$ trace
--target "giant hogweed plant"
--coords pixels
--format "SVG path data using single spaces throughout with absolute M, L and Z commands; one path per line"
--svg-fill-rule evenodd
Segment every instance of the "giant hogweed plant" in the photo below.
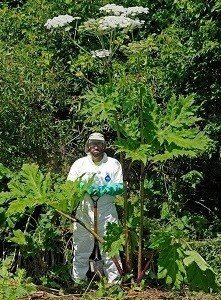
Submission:
M 116 152 L 120 154 L 120 159 L 124 173 L 124 241 L 120 233 L 120 239 L 111 245 L 108 241 L 112 240 L 111 235 L 111 229 L 107 234 L 106 247 L 112 248 L 113 253 L 125 246 L 125 254 L 126 270 L 131 271 L 132 252 L 130 245 L 130 226 L 128 208 L 127 176 L 134 161 L 138 161 L 140 165 L 140 186 L 139 195 L 140 199 L 138 253 L 138 260 L 137 281 L 140 282 L 147 268 L 147 264 L 143 267 L 143 246 L 144 208 L 147 201 L 144 187 L 145 171 L 160 163 L 182 156 L 195 157 L 205 150 L 210 141 L 198 125 L 200 120 L 197 116 L 197 107 L 194 103 L 194 95 L 182 96 L 173 95 L 170 99 L 164 99 L 163 103 L 158 103 L 154 96 L 154 91 L 145 69 L 145 52 L 141 44 L 134 41 L 134 31 L 138 40 L 139 30 L 145 22 L 136 18 L 137 15 L 146 15 L 149 9 L 141 7 L 126 8 L 112 4 L 101 7 L 100 11 L 112 15 L 86 21 L 72 32 L 70 29 L 72 24 L 68 22 L 66 29 L 72 37 L 73 43 L 79 47 L 81 53 L 85 52 L 87 56 L 91 56 L 90 60 L 98 59 L 103 75 L 96 84 L 92 82 L 80 71 L 82 77 L 92 86 L 84 96 L 84 105 L 82 113 L 90 123 L 99 121 L 105 122 L 117 133 L 117 138 L 114 144 Z M 166 232 L 164 247 L 158 242 L 152 243 L 150 248 L 160 251 L 158 278 L 165 278 L 167 284 L 172 284 L 177 287 L 186 280 L 194 285 L 204 289 L 211 288 L 216 289 L 214 274 L 199 255 L 189 249 L 185 253 L 180 250 L 185 244 L 181 238 L 176 244 L 171 234 L 170 238 L 166 239 L 169 234 Z M 97 50 L 89 51 L 79 44 L 77 38 L 78 34 L 96 37 L 98 42 Z M 202 277 L 210 276 L 211 281 L 196 285 L 195 278 L 191 277 L 197 268 Z M 54 26 L 49 26 L 53 19 L 46 23 L 47 29 L 64 26 L 63 22 Z M 123 65 L 117 53 L 126 56 L 128 60 Z M 129 161 L 129 168 L 125 169 L 125 160 Z M 168 253 L 175 253 L 170 258 L 168 263 Z M 113 228 L 112 232 L 119 233 L 117 228 Z M 156 239 L 161 239 L 160 233 Z
M 113 80 L 114 74 L 112 66 L 112 61 L 117 51 L 124 41 L 129 38 L 128 34 L 132 33 L 135 29 L 139 29 L 144 23 L 144 21 L 137 18 L 137 15 L 144 15 L 148 13 L 148 8 L 140 7 L 139 6 L 127 8 L 113 4 L 108 4 L 100 8 L 100 11 L 109 15 L 95 19 L 90 19 L 82 24 L 78 28 L 78 23 L 79 17 L 75 17 L 67 15 L 61 15 L 48 20 L 45 24 L 46 28 L 52 31 L 59 27 L 66 27 L 65 30 L 69 35 L 68 37 L 73 41 L 74 45 L 79 47 L 80 51 L 93 59 L 99 59 L 101 64 L 100 67 L 104 70 L 108 81 L 113 88 Z M 127 269 L 131 272 L 131 264 L 129 244 L 129 232 L 127 222 L 128 218 L 127 189 L 126 181 L 124 179 L 124 223 L 126 256 L 125 256 Z M 77 35 L 78 33 L 98 38 L 97 39 L 101 48 L 91 51 L 87 50 L 80 45 L 77 39 Z M 118 128 L 118 118 L 114 108 L 114 121 L 119 141 L 120 138 L 120 132 Z M 87 79 L 81 71 L 77 71 L 79 77 L 80 76 L 86 80 L 91 84 L 94 84 L 89 80 Z M 120 151 L 120 159 L 123 169 L 124 167 L 124 162 L 122 153 Z M 101 115 L 105 114 L 105 109 L 101 106 Z M 73 26 L 74 30 L 73 34 L 70 34 L 70 30 Z M 108 102 L 104 104 L 111 109 Z

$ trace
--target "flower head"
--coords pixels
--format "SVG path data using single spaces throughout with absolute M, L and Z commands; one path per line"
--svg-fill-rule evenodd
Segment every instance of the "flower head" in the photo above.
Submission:
M 110 54 L 109 50 L 101 49 L 99 50 L 91 51 L 92 57 L 97 58 L 101 58 L 108 57 Z
M 48 29 L 60 27 L 62 27 L 69 23 L 70 23 L 74 20 L 77 20 L 81 18 L 79 17 L 75 17 L 68 15 L 60 15 L 51 19 L 48 19 L 44 26 Z
M 125 8 L 122 6 L 117 5 L 113 4 L 108 4 L 104 6 L 99 9 L 101 11 L 103 11 L 107 13 L 112 13 L 112 14 L 117 16 L 123 14 L 125 12 Z
M 137 19 L 138 20 L 134 20 L 130 18 L 123 16 L 108 16 L 101 18 L 99 21 L 99 26 L 101 30 L 105 30 L 119 28 L 125 28 L 129 27 L 131 28 L 142 27 L 140 26 L 144 23 L 143 22 Z
M 99 10 L 107 13 L 111 13 L 112 15 L 119 16 L 135 16 L 139 14 L 147 14 L 149 11 L 149 9 L 142 6 L 138 6 L 125 8 L 125 7 L 113 4 L 107 4 L 99 9 Z
M 137 6 L 133 7 L 130 7 L 126 8 L 125 16 L 135 16 L 139 14 L 146 14 L 150 11 L 149 10 L 148 8 L 145 8 L 141 6 Z

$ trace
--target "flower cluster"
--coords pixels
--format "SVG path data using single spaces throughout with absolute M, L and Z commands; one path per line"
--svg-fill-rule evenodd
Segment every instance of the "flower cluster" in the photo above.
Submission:
M 44 26 L 48 29 L 60 27 L 62 27 L 69 23 L 70 23 L 74 20 L 77 20 L 81 18 L 79 17 L 75 17 L 68 15 L 60 15 L 51 19 L 48 19 Z
M 99 50 L 91 51 L 92 57 L 97 58 L 101 58 L 108 57 L 110 54 L 109 50 L 101 49 Z
M 126 8 L 125 16 L 126 15 L 127 16 L 135 16 L 139 14 L 146 14 L 150 11 L 149 10 L 148 8 L 145 8 L 141 6 L 134 6 L 136 7 L 132 7 Z
M 135 16 L 139 14 L 147 14 L 149 11 L 149 9 L 141 6 L 130 7 L 126 8 L 125 7 L 113 4 L 108 4 L 98 9 L 101 11 L 103 11 L 107 13 L 111 13 L 116 16 Z
M 99 25 L 97 20 L 92 18 L 91 18 L 86 21 L 80 26 L 79 27 L 79 31 L 81 32 L 88 31 L 92 33 L 94 33 L 98 31 L 99 29 Z
M 99 27 L 101 30 L 105 30 L 119 28 L 125 28 L 129 27 L 132 28 L 141 27 L 144 22 L 145 21 L 136 20 L 123 16 L 107 16 L 99 19 Z
M 107 13 L 111 13 L 117 16 L 118 16 L 124 13 L 125 12 L 125 8 L 122 6 L 117 5 L 113 4 L 108 4 L 104 6 L 99 9 L 101 11 L 103 11 Z

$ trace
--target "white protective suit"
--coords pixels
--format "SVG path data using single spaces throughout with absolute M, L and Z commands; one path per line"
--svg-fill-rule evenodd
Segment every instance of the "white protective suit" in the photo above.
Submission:
M 75 161 L 71 168 L 67 179 L 74 181 L 80 176 L 85 173 L 82 179 L 83 182 L 88 180 L 94 173 L 95 175 L 93 186 L 96 187 L 102 186 L 111 187 L 115 187 L 119 185 L 123 187 L 122 169 L 120 164 L 116 159 L 109 157 L 104 153 L 103 159 L 97 164 L 94 163 L 90 154 Z M 89 258 L 93 250 L 94 244 L 94 237 L 78 223 L 74 223 L 74 230 L 73 238 L 74 248 L 73 269 L 72 278 L 73 280 L 80 279 L 86 279 L 86 274 L 89 267 Z M 98 233 L 100 236 L 104 236 L 106 227 L 108 222 L 117 223 L 118 219 L 117 213 L 114 202 L 114 196 L 103 194 L 98 201 L 97 205 L 98 209 Z M 76 216 L 85 223 L 89 225 L 93 228 L 94 224 L 94 220 L 93 203 L 89 194 L 86 194 L 83 200 L 77 210 Z M 102 258 L 104 262 L 104 275 L 108 278 L 108 282 L 114 282 L 119 277 L 119 273 L 111 258 L 107 257 L 106 254 L 101 252 Z M 118 260 L 121 266 L 120 258 L 118 256 Z M 123 192 L 121 191 L 115 194 Z

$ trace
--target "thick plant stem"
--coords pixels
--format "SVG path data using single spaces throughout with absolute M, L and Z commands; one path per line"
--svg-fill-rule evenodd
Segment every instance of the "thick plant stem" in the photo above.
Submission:
M 141 161 L 141 165 L 140 184 L 140 223 L 139 232 L 138 251 L 138 268 L 137 275 L 138 279 L 141 275 L 142 271 L 143 245 L 143 232 L 144 212 L 144 170 L 145 166 L 143 161 Z M 143 96 L 141 88 L 140 90 L 140 128 L 141 144 L 144 144 L 144 132 L 143 113 Z
M 126 272 L 129 273 L 132 271 L 131 259 L 130 246 L 129 232 L 128 223 L 128 199 L 127 186 L 125 178 L 125 166 L 124 162 L 123 155 L 124 154 L 120 153 L 120 162 L 122 167 L 123 173 L 123 180 L 124 190 L 123 194 L 124 202 L 124 225 L 125 245 L 125 260 Z M 117 130 L 117 137 L 119 141 L 121 140 L 120 129 L 120 128 L 116 111 L 114 114 L 115 123 Z
M 152 262 L 154 257 L 154 253 L 152 253 L 145 265 L 143 269 L 140 273 L 138 277 L 137 278 L 137 283 L 140 283 L 143 278 L 145 274 L 145 273 L 149 267 L 151 263 Z
M 61 211 L 56 209 L 57 212 L 66 218 L 72 221 L 73 222 L 77 222 L 79 224 L 93 235 L 101 244 L 104 243 L 104 239 L 101 237 L 93 230 L 83 222 L 77 218 L 69 215 Z M 123 271 L 116 257 L 115 256 L 111 257 L 111 258 L 115 265 L 120 275 L 123 275 Z
M 140 223 L 139 232 L 138 251 L 138 270 L 137 275 L 138 279 L 141 275 L 142 271 L 142 267 L 143 249 L 143 229 L 144 211 L 144 164 L 142 161 L 141 166 L 141 173 L 140 192 Z

